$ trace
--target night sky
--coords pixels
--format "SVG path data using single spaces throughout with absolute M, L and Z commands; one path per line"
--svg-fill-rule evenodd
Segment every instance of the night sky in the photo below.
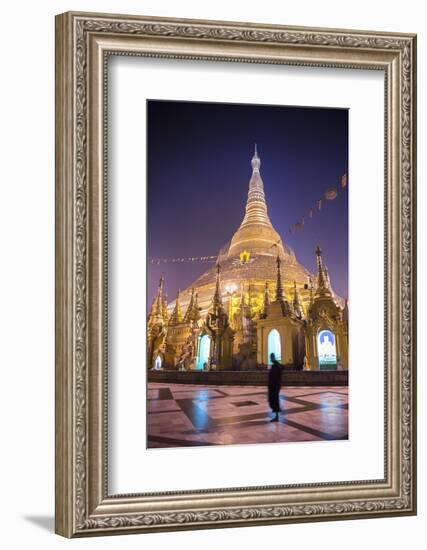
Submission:
M 149 100 L 147 106 L 148 258 L 168 258 L 216 255 L 222 246 L 230 240 L 243 219 L 249 181 L 252 171 L 250 163 L 256 142 L 261 160 L 261 171 L 270 219 L 285 243 L 294 249 L 298 261 L 314 273 L 316 269 L 314 249 L 319 244 L 328 267 L 333 288 L 343 298 L 348 297 L 348 189 L 341 190 L 341 177 L 348 169 L 348 111 L 344 109 L 313 108 L 162 101 Z M 160 275 L 164 274 L 169 301 L 174 299 L 178 288 L 185 289 L 212 264 L 199 263 L 148 265 L 148 306 L 153 299 Z M 324 193 L 328 187 L 337 187 L 338 197 L 331 201 L 324 200 Z M 287 233 L 291 225 L 296 223 L 304 216 L 305 226 L 291 236 Z M 323 198 L 322 211 L 314 210 L 313 219 L 308 219 L 308 210 L 315 207 L 319 198 Z

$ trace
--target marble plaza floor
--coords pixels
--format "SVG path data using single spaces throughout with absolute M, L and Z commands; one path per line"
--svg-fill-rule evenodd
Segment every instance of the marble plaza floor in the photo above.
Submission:
M 148 383 L 148 448 L 212 445 L 266 443 L 348 439 L 348 388 L 319 386 L 313 387 L 282 387 L 280 394 L 281 410 L 279 422 L 271 423 L 272 414 L 268 406 L 266 388 L 257 386 L 210 386 L 158 383 Z

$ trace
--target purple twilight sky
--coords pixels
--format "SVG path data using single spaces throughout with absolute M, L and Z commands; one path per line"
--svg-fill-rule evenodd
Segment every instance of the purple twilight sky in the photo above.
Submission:
M 348 109 L 312 108 L 148 100 L 147 104 L 148 124 L 147 130 L 148 262 L 148 307 L 152 301 L 161 273 L 165 278 L 165 287 L 170 301 L 174 299 L 178 288 L 185 289 L 211 265 L 206 262 L 150 264 L 150 258 L 174 258 L 216 255 L 224 244 L 229 241 L 243 219 L 251 170 L 251 160 L 256 142 L 261 160 L 261 170 L 270 219 L 285 243 L 294 249 L 298 262 L 315 272 L 315 246 L 321 245 L 334 290 L 345 299 L 348 295 L 348 188 L 341 189 L 341 177 L 348 169 Z M 339 196 L 334 200 L 325 201 L 324 194 L 329 187 L 337 188 Z M 289 227 L 300 221 L 304 217 L 305 227 L 290 235 Z M 320 198 L 324 200 L 321 211 L 314 210 Z M 308 210 L 314 208 L 313 218 L 309 219 Z

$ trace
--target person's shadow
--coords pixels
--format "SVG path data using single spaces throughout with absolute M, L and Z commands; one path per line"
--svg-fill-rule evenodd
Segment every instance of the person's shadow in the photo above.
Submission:
M 33 516 L 27 515 L 29 516 L 24 516 L 23 519 L 29 522 L 34 524 L 39 527 L 43 529 L 53 533 L 54 531 L 54 517 L 52 516 Z

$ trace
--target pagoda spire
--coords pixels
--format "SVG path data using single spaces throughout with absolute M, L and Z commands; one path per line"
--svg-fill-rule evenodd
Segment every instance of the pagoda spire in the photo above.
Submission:
M 254 154 L 251 160 L 252 174 L 249 183 L 249 188 L 245 216 L 241 224 L 241 228 L 255 223 L 258 224 L 272 225 L 268 216 L 264 190 L 264 184 L 260 172 L 261 160 L 258 154 L 256 144 L 255 147 Z
M 317 272 L 318 270 L 317 278 L 317 284 L 316 295 L 320 296 L 323 295 L 331 295 L 330 287 L 329 286 L 327 273 L 325 272 L 325 268 L 323 262 L 322 255 L 322 251 L 319 245 L 316 247 L 317 265 Z
M 277 256 L 277 261 L 276 259 L 277 267 L 277 273 L 276 286 L 275 299 L 279 301 L 284 301 L 285 297 L 282 283 L 281 272 L 281 261 L 279 256 Z
M 180 301 L 180 290 L 178 290 L 175 305 L 169 321 L 169 325 L 176 325 L 181 323 L 182 321 L 182 317 Z
M 260 252 L 264 254 L 275 255 L 277 250 L 283 258 L 285 253 L 280 236 L 275 230 L 268 216 L 267 206 L 264 191 L 264 184 L 260 172 L 261 160 L 258 154 L 256 143 L 251 161 L 252 173 L 249 183 L 249 187 L 244 217 L 239 228 L 232 238 L 227 256 L 237 256 L 244 251 L 248 251 L 252 253 Z
M 256 171 L 259 173 L 261 162 L 260 156 L 259 158 L 257 150 L 257 145 L 255 142 L 254 153 L 254 154 L 251 161 L 253 172 L 252 177 Z M 262 180 L 261 178 L 261 182 L 262 184 Z
M 150 316 L 150 322 L 154 324 L 163 322 L 163 296 L 164 280 L 163 275 L 160 278 L 157 292 L 152 304 L 150 313 L 149 318 Z
M 186 312 L 184 316 L 184 322 L 187 323 L 197 320 L 198 316 L 199 316 L 198 301 L 198 296 L 193 287 L 191 290 L 191 294 L 189 303 Z
M 212 307 L 211 305 L 212 310 L 216 313 L 223 307 L 221 294 L 220 283 L 220 274 L 221 268 L 219 262 L 218 262 L 216 266 L 216 277 L 215 292 L 212 301 Z
M 330 280 L 329 272 L 328 268 L 326 264 L 324 264 L 324 268 L 325 276 L 328 288 L 332 291 L 332 288 Z
M 163 304 L 163 319 L 165 324 L 169 323 L 168 322 L 168 317 L 169 319 L 168 312 L 167 308 L 168 306 L 168 297 L 167 293 L 164 293 Z
M 281 271 L 281 263 L 280 256 L 278 256 L 276 261 L 277 265 L 277 274 L 276 285 L 275 300 L 281 304 L 282 312 L 284 316 L 291 314 L 291 309 L 287 300 L 285 294 L 282 282 Z
M 190 298 L 186 312 L 184 316 L 184 322 L 186 323 L 190 321 L 191 319 L 191 315 L 194 305 L 194 286 L 191 290 L 191 293 Z
M 299 294 L 297 288 L 296 281 L 294 281 L 294 290 L 293 303 L 293 307 L 294 311 L 297 316 L 297 317 L 302 318 L 303 314 L 303 311 L 301 303 Z
M 314 301 L 313 288 L 313 282 L 311 276 L 311 274 L 308 279 L 309 281 L 309 303 L 310 307 L 312 305 Z

